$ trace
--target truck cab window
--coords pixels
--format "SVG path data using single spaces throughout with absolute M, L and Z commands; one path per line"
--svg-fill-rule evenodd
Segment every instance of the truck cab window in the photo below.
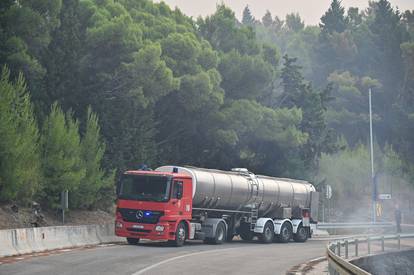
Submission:
M 183 182 L 181 181 L 175 181 L 174 184 L 172 196 L 172 198 L 181 199 L 183 194 Z

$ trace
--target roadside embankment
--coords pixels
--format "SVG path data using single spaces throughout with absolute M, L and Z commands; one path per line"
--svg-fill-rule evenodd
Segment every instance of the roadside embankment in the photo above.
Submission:
M 372 274 L 384 275 L 389 274 L 412 274 L 414 269 L 414 249 L 410 249 L 410 250 L 390 252 L 383 254 L 360 258 L 350 262 Z
M 98 244 L 123 241 L 123 239 L 115 236 L 113 223 L 108 224 L 98 225 L 63 226 L 42 227 L 32 228 L 25 228 L 0 230 L 0 257 L 11 256 L 57 249 Z

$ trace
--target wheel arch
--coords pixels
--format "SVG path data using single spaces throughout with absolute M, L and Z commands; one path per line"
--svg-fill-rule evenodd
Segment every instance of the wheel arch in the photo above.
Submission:
M 289 219 L 276 219 L 273 221 L 274 225 L 275 234 L 280 234 L 281 229 L 283 225 L 283 224 L 288 223 L 292 228 L 292 232 L 294 227 L 292 221 Z
M 256 222 L 256 224 L 254 228 L 254 233 L 263 233 L 264 227 L 266 223 L 270 221 L 273 225 L 275 229 L 274 221 L 270 218 L 266 218 L 262 217 L 263 218 L 259 218 Z
M 303 226 L 303 221 L 300 219 L 294 219 L 291 221 L 293 228 L 292 227 L 293 231 L 292 229 L 293 234 L 296 234 L 299 227 L 302 226 Z

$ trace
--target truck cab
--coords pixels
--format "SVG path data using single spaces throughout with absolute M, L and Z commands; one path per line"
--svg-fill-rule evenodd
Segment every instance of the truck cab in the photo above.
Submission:
M 133 244 L 137 244 L 140 239 L 161 240 L 165 240 L 169 241 L 177 246 L 181 246 L 188 237 L 192 212 L 192 184 L 191 177 L 187 175 L 173 172 L 137 171 L 128 171 L 123 174 L 117 187 L 117 203 L 115 227 L 115 235 L 127 238 L 128 243 Z

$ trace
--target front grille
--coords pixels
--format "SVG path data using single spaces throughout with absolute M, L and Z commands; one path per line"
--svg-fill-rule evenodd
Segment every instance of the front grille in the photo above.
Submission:
M 159 219 L 164 213 L 161 211 L 155 211 L 147 210 L 137 209 L 119 208 L 118 210 L 120 213 L 124 221 L 130 222 L 141 223 L 154 224 L 158 223 Z M 143 214 L 141 218 L 137 213 L 140 212 L 141 210 Z M 145 213 L 150 213 L 150 215 L 145 215 Z
M 143 229 L 133 228 L 127 228 L 128 231 L 135 232 L 145 233 L 149 233 L 152 231 L 150 230 Z

